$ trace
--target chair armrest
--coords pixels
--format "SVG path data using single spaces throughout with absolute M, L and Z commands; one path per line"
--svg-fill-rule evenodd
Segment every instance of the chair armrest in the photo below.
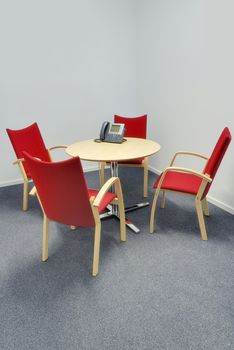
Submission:
M 59 149 L 65 149 L 69 146 L 63 145 L 57 145 L 59 146 L 54 146 L 47 149 L 50 160 L 53 161 L 51 153 L 52 150 Z
M 171 167 L 166 168 L 163 173 L 162 177 L 165 177 L 166 173 L 171 171 L 180 172 L 189 173 L 199 177 L 206 181 L 210 183 L 212 182 L 212 180 L 208 174 L 204 174 L 196 171 L 192 169 L 181 167 L 173 167 L 169 166 Z
M 120 181 L 118 177 L 112 177 L 105 183 L 99 191 L 93 202 L 93 206 L 96 207 L 98 207 L 100 204 L 103 198 L 110 188 L 112 186 L 118 184 L 120 184 Z M 118 196 L 118 193 L 117 194 Z
M 18 158 L 20 159 L 16 159 L 13 163 L 13 165 L 19 164 L 18 165 L 24 161 L 24 158 Z
M 54 146 L 47 149 L 50 151 L 56 149 L 65 148 L 65 149 L 69 146 L 65 145 L 57 145 L 59 146 Z
M 206 160 L 210 159 L 205 156 L 198 153 L 192 152 L 183 151 L 179 151 L 175 153 L 170 163 L 170 166 L 172 166 L 175 160 L 178 155 L 188 155 L 195 156 L 201 158 L 205 160 Z

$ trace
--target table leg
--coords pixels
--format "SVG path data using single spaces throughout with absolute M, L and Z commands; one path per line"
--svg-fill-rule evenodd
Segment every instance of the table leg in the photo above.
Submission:
M 139 209 L 144 207 L 149 206 L 149 202 L 142 202 L 144 203 L 139 203 L 125 208 L 125 213 Z

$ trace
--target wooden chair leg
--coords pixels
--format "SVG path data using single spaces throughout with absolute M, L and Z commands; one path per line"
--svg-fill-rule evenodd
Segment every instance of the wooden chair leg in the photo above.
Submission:
M 126 230 L 125 213 L 124 208 L 121 204 L 119 207 L 120 229 L 120 240 L 125 242 L 126 240 Z
M 115 185 L 116 190 L 118 199 L 119 212 L 120 226 L 120 240 L 122 241 L 126 241 L 126 229 L 125 214 L 123 198 L 121 186 L 120 182 L 117 182 Z
M 162 197 L 161 208 L 163 208 L 164 210 L 165 206 L 165 200 L 166 192 L 164 189 L 162 192 Z
M 100 165 L 99 175 L 100 177 L 100 186 L 102 187 L 104 185 L 105 181 L 105 167 L 106 163 L 105 162 L 101 162 Z
M 202 207 L 201 200 L 197 198 L 195 200 L 195 204 L 198 218 L 199 224 L 201 235 L 202 240 L 207 240 L 207 236 L 205 224 L 204 219 Z
M 209 216 L 209 208 L 208 203 L 206 197 L 205 197 L 202 202 L 203 203 L 203 207 L 205 216 Z
M 47 260 L 48 258 L 48 225 L 49 221 L 46 215 L 44 213 L 43 222 L 43 232 L 42 249 L 42 260 L 43 262 Z
M 24 180 L 23 189 L 23 211 L 26 211 L 28 208 L 28 181 L 26 180 Z
M 151 211 L 150 220 L 150 233 L 153 233 L 154 232 L 154 228 L 155 214 L 157 202 L 160 190 L 156 189 L 155 194 L 153 200 Z
M 143 195 L 144 197 L 148 197 L 148 158 L 147 156 L 144 160 L 144 177 L 143 188 L 144 186 L 143 191 Z
M 99 267 L 99 263 L 100 247 L 101 229 L 101 221 L 97 222 L 95 226 L 94 243 L 93 261 L 92 275 L 95 276 L 98 274 Z

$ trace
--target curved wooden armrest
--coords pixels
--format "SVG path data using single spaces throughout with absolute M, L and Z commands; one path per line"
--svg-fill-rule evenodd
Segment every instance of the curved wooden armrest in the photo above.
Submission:
M 22 163 L 24 160 L 24 158 L 19 158 L 21 159 L 17 159 L 17 160 L 13 162 L 13 165 L 18 164 L 22 164 Z M 33 157 L 36 159 L 40 161 L 41 161 L 41 159 L 37 157 Z
M 110 188 L 112 186 L 115 184 L 119 183 L 120 185 L 120 181 L 118 177 L 112 177 L 105 183 L 99 191 L 93 202 L 93 206 L 98 207 L 100 204 L 103 198 Z
M 198 153 L 192 152 L 183 151 L 179 151 L 175 153 L 170 163 L 170 166 L 172 166 L 175 160 L 178 155 L 188 155 L 195 156 L 201 158 L 205 160 L 208 160 L 209 158 L 205 156 Z
M 69 146 L 65 145 L 57 145 L 59 146 L 54 146 L 47 149 L 50 151 L 56 149 L 65 148 L 65 149 Z
M 23 162 L 24 160 L 24 158 L 18 158 L 20 159 L 16 159 L 13 163 L 13 165 L 19 164 Z
M 173 171 L 176 172 L 180 172 L 192 174 L 201 178 L 206 181 L 210 183 L 212 182 L 212 180 L 208 174 L 204 174 L 196 171 L 192 169 L 180 167 L 169 167 L 165 169 L 162 175 L 162 178 L 164 178 L 167 172 Z

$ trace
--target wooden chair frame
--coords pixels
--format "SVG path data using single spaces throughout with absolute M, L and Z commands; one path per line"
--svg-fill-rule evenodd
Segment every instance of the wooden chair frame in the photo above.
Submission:
M 28 189 L 28 184 L 31 179 L 32 178 L 28 178 L 23 165 L 23 159 L 21 158 L 19 159 L 15 159 L 17 160 L 13 162 L 13 165 L 17 164 L 19 167 L 21 174 L 23 178 L 23 203 L 22 210 L 25 211 L 28 209 L 28 194 L 29 196 Z M 49 156 L 50 160 L 52 161 L 51 151 L 55 149 L 65 148 L 66 150 L 67 146 L 63 145 L 59 145 L 57 146 L 52 147 L 48 149 L 47 149 Z M 32 192 L 33 194 L 33 191 Z
M 112 186 L 114 186 L 114 189 L 117 196 L 111 203 L 119 206 L 120 230 L 120 240 L 126 242 L 126 231 L 125 218 L 124 205 L 121 185 L 120 181 L 118 177 L 112 177 L 103 186 L 98 193 L 96 197 L 90 197 L 90 203 L 94 218 L 95 223 L 94 242 L 93 257 L 92 272 L 92 276 L 97 276 L 99 269 L 100 244 L 101 234 L 101 222 L 99 214 L 98 208 L 101 202 L 105 195 Z M 42 250 L 42 261 L 45 262 L 48 258 L 48 232 L 49 220 L 45 213 L 38 194 L 37 194 L 39 202 L 41 206 L 43 213 L 43 227 Z M 74 225 L 70 227 L 74 229 Z
M 150 233 L 153 233 L 155 229 L 154 227 L 155 221 L 155 214 L 158 197 L 160 192 L 163 181 L 166 175 L 169 171 L 178 172 L 182 172 L 194 175 L 202 179 L 202 181 L 198 191 L 196 195 L 186 193 L 177 191 L 170 190 L 166 190 L 162 189 L 163 193 L 161 207 L 165 209 L 165 195 L 167 191 L 169 191 L 187 195 L 191 195 L 195 197 L 195 203 L 202 240 L 207 240 L 207 235 L 203 213 L 204 212 L 205 216 L 209 216 L 209 209 L 206 197 L 202 199 L 202 197 L 207 185 L 212 182 L 209 174 L 205 174 L 186 168 L 173 166 L 174 162 L 178 155 L 187 155 L 199 157 L 205 160 L 210 159 L 205 156 L 198 153 L 181 151 L 175 153 L 170 163 L 170 166 L 166 168 L 161 177 L 154 195 L 151 211 L 150 220 Z
M 121 163 L 120 161 L 118 164 L 119 167 L 132 167 L 143 168 L 144 173 L 143 184 L 143 195 L 144 197 L 148 197 L 148 157 L 145 157 L 142 162 L 141 164 Z M 105 162 L 101 162 L 100 165 L 100 183 L 102 187 L 105 182 L 105 168 L 108 163 Z

